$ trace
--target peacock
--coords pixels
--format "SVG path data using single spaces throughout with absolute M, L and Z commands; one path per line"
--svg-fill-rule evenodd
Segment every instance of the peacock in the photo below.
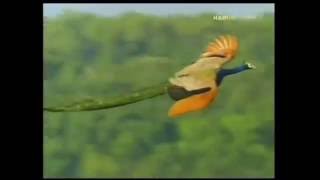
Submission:
M 200 58 L 192 64 L 184 68 L 175 74 L 175 76 L 169 79 L 171 85 L 168 89 L 168 93 L 172 99 L 176 101 L 170 109 L 168 113 L 170 117 L 176 117 L 191 112 L 203 109 L 209 106 L 216 98 L 219 93 L 219 87 L 222 81 L 226 76 L 244 71 L 246 70 L 255 68 L 252 64 L 248 63 L 233 69 L 222 69 L 223 66 L 233 60 L 237 53 L 239 48 L 239 44 L 238 40 L 235 36 L 227 35 L 225 36 L 221 36 L 211 43 L 210 43 L 205 52 L 201 54 Z
M 43 109 L 46 111 L 55 112 L 78 111 L 89 111 L 106 109 L 130 104 L 155 97 L 156 96 L 167 94 L 174 102 L 168 111 L 168 117 L 175 118 L 193 112 L 205 109 L 214 102 L 219 93 L 219 89 L 223 80 L 225 77 L 256 68 L 253 64 L 247 62 L 242 65 L 241 66 L 229 69 L 224 69 L 223 66 L 235 59 L 239 49 L 239 43 L 236 36 L 228 35 L 218 36 L 213 42 L 212 41 L 196 61 L 180 70 L 171 77 L 167 81 L 156 86 L 153 86 L 136 91 L 129 94 L 115 97 L 111 97 L 92 99 L 87 99 L 64 106 L 56 107 L 47 107 Z

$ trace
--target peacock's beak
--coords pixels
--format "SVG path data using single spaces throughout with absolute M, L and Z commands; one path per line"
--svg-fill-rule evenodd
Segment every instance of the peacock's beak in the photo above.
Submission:
M 244 63 L 248 65 L 247 66 L 251 69 L 256 69 L 256 66 L 251 63 L 247 62 Z

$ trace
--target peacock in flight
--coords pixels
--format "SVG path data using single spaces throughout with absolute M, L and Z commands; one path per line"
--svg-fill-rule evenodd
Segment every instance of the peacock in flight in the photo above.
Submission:
M 70 104 L 65 106 L 44 108 L 45 111 L 57 112 L 76 111 L 89 111 L 105 109 L 121 106 L 134 103 L 157 96 L 167 94 L 175 102 L 168 111 L 168 116 L 172 118 L 178 117 L 193 112 L 203 110 L 213 103 L 219 93 L 219 88 L 224 78 L 227 76 L 239 73 L 251 69 L 255 69 L 255 66 L 249 63 L 245 63 L 238 67 L 230 69 L 223 69 L 224 65 L 234 60 L 239 48 L 239 44 L 238 40 L 235 36 L 227 35 L 219 37 L 209 44 L 205 51 L 195 62 L 179 71 L 165 83 L 156 86 L 150 87 L 133 92 L 129 94 L 115 97 L 111 97 L 92 99 L 88 99 Z

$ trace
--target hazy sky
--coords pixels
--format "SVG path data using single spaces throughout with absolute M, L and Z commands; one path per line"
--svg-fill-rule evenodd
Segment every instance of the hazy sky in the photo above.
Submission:
M 199 4 L 167 4 L 163 3 L 157 4 L 154 3 L 150 4 L 142 4 L 144 3 L 136 4 L 114 4 L 110 3 L 106 4 L 96 4 L 92 3 L 88 4 L 67 4 L 65 3 L 61 4 L 56 3 L 52 4 L 44 4 L 44 15 L 51 17 L 56 16 L 60 14 L 65 10 L 72 10 L 92 13 L 105 16 L 113 16 L 125 13 L 131 11 L 164 16 L 168 15 L 177 14 L 196 14 L 206 12 L 216 12 L 224 15 L 237 16 L 254 16 L 261 13 L 266 12 L 270 12 L 274 13 L 274 4 L 217 4 L 207 4 L 203 3 Z

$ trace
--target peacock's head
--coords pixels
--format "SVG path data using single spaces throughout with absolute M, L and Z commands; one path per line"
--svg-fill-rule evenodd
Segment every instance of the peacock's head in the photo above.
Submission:
M 246 63 L 244 64 L 247 70 L 248 69 L 256 69 L 256 66 L 248 62 L 244 62 Z

